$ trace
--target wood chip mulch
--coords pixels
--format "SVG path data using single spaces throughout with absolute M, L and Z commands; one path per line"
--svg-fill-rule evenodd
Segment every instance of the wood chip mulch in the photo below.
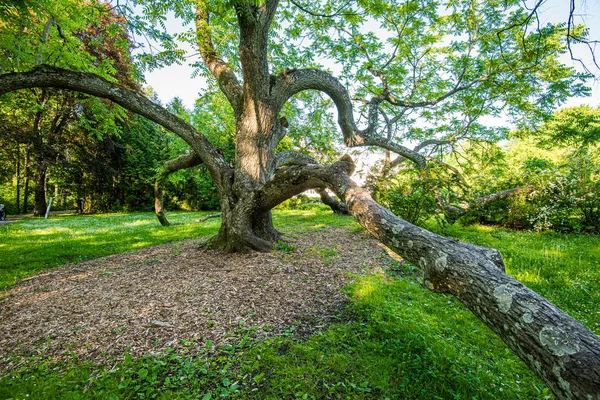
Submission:
M 280 333 L 291 326 L 309 330 L 321 328 L 338 316 L 347 299 L 340 289 L 352 279 L 350 273 L 363 273 L 378 266 L 375 260 L 385 253 L 378 243 L 363 233 L 353 233 L 346 229 L 332 228 L 298 235 L 287 242 L 296 250 L 269 253 L 229 254 L 201 248 L 198 241 L 187 241 L 155 246 L 129 253 L 100 258 L 60 268 L 22 281 L 10 290 L 0 293 L 0 368 L 14 368 L 20 355 L 35 355 L 60 360 L 76 354 L 82 359 L 99 362 L 121 356 L 127 351 L 136 356 L 181 348 L 186 340 L 201 348 L 209 340 L 217 346 L 231 340 L 231 333 L 240 327 L 257 329 L 255 336 L 263 337 Z

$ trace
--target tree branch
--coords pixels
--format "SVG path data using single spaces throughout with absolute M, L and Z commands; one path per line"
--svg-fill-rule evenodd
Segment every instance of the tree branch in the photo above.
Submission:
M 225 95 L 236 113 L 240 111 L 242 99 L 242 88 L 235 74 L 232 70 L 224 61 L 216 51 L 213 44 L 211 36 L 211 28 L 209 24 L 208 0 L 196 0 L 196 24 L 197 40 L 201 57 L 212 75 L 216 78 L 221 90 Z
M 195 152 L 188 152 L 174 159 L 170 160 L 164 163 L 163 168 L 155 182 L 154 188 L 155 204 L 155 213 L 161 225 L 166 226 L 170 225 L 169 221 L 168 221 L 164 212 L 163 193 L 163 188 L 164 182 L 168 175 L 179 170 L 193 167 L 201 164 L 202 161 Z
M 375 134 L 377 124 L 379 104 L 386 99 L 384 95 L 374 97 L 369 103 L 368 127 L 362 130 L 358 129 L 355 121 L 352 103 L 347 90 L 336 78 L 326 72 L 314 69 L 304 69 L 300 70 L 287 70 L 276 77 L 273 93 L 273 98 L 278 110 L 290 98 L 301 91 L 310 90 L 318 90 L 327 94 L 334 102 L 338 111 L 338 123 L 342 131 L 345 144 L 350 147 L 365 146 L 377 146 L 387 149 L 410 159 L 423 168 L 426 164 L 426 159 L 421 155 L 397 143 Z
M 309 156 L 304 154 L 292 151 L 283 151 L 275 155 L 276 168 L 280 168 L 286 166 L 294 166 L 314 164 L 318 164 L 316 160 Z M 348 210 L 345 204 L 330 196 L 326 189 L 320 188 L 315 188 L 315 190 L 319 195 L 323 203 L 331 208 L 334 213 L 348 214 Z
M 280 168 L 285 166 L 300 165 L 315 164 L 319 164 L 316 160 L 309 156 L 298 152 L 292 151 L 283 151 L 275 154 L 275 164 L 276 168 Z
M 128 110 L 138 114 L 160 125 L 176 134 L 189 144 L 208 169 L 217 187 L 224 185 L 228 182 L 231 174 L 231 169 L 218 149 L 211 144 L 206 138 L 191 125 L 140 94 L 92 73 L 79 72 L 43 65 L 28 72 L 18 73 L 12 73 L 0 75 L 0 95 L 26 88 L 45 88 L 49 87 L 72 90 L 111 100 Z

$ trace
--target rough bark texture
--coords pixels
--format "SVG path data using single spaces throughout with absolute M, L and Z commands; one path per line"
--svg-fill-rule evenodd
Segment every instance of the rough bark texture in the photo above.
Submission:
M 162 226 L 169 226 L 170 224 L 167 219 L 164 212 L 163 195 L 163 191 L 161 185 L 161 181 L 157 180 L 154 186 L 155 208 L 155 213 L 159 221 Z
M 265 188 L 265 203 L 270 206 L 279 202 L 286 197 L 311 188 L 330 187 L 347 205 L 351 215 L 374 236 L 408 261 L 421 267 L 424 273 L 424 285 L 432 291 L 451 294 L 455 296 L 498 335 L 551 389 L 560 399 L 596 399 L 600 394 L 600 339 L 581 324 L 544 298 L 505 273 L 502 257 L 497 250 L 473 245 L 440 236 L 406 222 L 375 202 L 367 191 L 356 184 L 348 176 L 353 168 L 350 157 L 345 157 L 339 162 L 327 167 L 312 165 L 288 167 L 278 172 L 272 183 Z

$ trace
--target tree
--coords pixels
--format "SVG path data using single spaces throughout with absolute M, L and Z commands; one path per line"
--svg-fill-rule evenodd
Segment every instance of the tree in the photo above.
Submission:
M 555 104 L 570 95 L 585 92 L 573 70 L 557 62 L 555 57 L 566 50 L 565 37 L 574 26 L 547 25 L 532 29 L 538 5 L 528 12 L 517 1 L 497 2 L 451 1 L 444 10 L 434 1 L 411 0 L 404 2 L 369 0 L 340 4 L 331 0 L 310 6 L 295 0 L 280 5 L 278 0 L 216 2 L 200 0 L 144 4 L 143 17 L 132 17 L 134 32 L 156 33 L 165 50 L 154 57 L 141 55 L 140 59 L 152 67 L 184 58 L 170 37 L 160 33 L 168 7 L 185 20 L 195 22 L 195 32 L 181 37 L 194 39 L 205 69 L 228 101 L 235 128 L 235 153 L 232 161 L 209 138 L 202 126 L 198 128 L 109 76 L 43 65 L 26 72 L 16 72 L 0 75 L 0 94 L 33 87 L 52 87 L 78 91 L 110 100 L 174 132 L 189 145 L 190 151 L 165 164 L 165 173 L 203 164 L 211 176 L 220 199 L 222 226 L 211 244 L 232 251 L 269 251 L 280 235 L 272 224 L 271 209 L 285 200 L 310 188 L 328 188 L 346 203 L 348 211 L 374 236 L 424 271 L 424 284 L 433 291 L 454 294 L 495 332 L 562 398 L 592 398 L 600 393 L 600 338 L 543 298 L 506 274 L 500 252 L 443 238 L 404 221 L 372 200 L 368 192 L 350 179 L 355 167 L 349 155 L 328 166 L 315 163 L 304 154 L 276 150 L 288 132 L 290 121 L 284 114 L 287 104 L 304 91 L 314 90 L 326 94 L 337 108 L 339 128 L 348 147 L 377 146 L 393 152 L 422 166 L 439 161 L 426 150 L 451 145 L 463 137 L 500 136 L 504 130 L 490 129 L 476 122 L 483 115 L 501 116 L 505 112 L 524 125 L 541 119 Z M 330 56 L 342 66 L 339 78 L 319 67 L 315 54 Z M 393 133 L 394 127 L 407 127 L 402 138 L 420 142 L 412 149 L 402 144 Z M 360 130 L 352 97 L 356 98 L 365 117 Z M 308 40 L 303 46 L 293 37 L 305 32 Z M 352 92 L 343 81 L 361 82 Z M 161 214 L 160 190 L 157 184 L 157 214 Z M 383 120 L 388 131 L 381 135 L 377 126 Z M 364 31 L 378 24 L 383 33 Z M 425 118 L 426 124 L 416 124 L 416 117 Z M 158 23 L 149 29 L 147 22 Z

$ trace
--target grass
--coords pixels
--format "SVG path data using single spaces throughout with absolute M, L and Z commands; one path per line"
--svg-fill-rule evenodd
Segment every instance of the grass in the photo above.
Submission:
M 600 258 L 600 237 L 595 235 L 577 234 L 563 234 L 552 232 L 535 232 L 513 231 L 497 227 L 474 225 L 468 227 L 452 226 L 442 227 L 436 224 L 431 224 L 427 227 L 438 233 L 478 245 L 496 248 L 501 251 L 505 261 L 507 273 L 542 295 L 588 327 L 597 334 L 600 334 L 600 270 L 597 265 Z
M 12 284 L 18 280 L 46 269 L 56 267 L 71 262 L 77 262 L 87 259 L 125 252 L 161 243 L 195 237 L 212 235 L 217 232 L 220 220 L 212 219 L 200 224 L 193 221 L 208 213 L 171 212 L 168 216 L 172 226 L 162 227 L 153 213 L 131 213 L 101 214 L 77 216 L 54 216 L 47 220 L 39 218 L 31 218 L 17 221 L 0 227 L 0 289 Z
M 451 296 L 433 294 L 419 285 L 414 266 L 400 264 L 375 254 L 374 258 L 389 268 L 384 272 L 358 277 L 346 288 L 350 305 L 339 317 L 339 322 L 307 338 L 296 337 L 293 326 L 283 335 L 266 340 L 253 340 L 252 332 L 241 328 L 234 333 L 229 345 L 210 351 L 212 344 L 206 343 L 207 351 L 199 354 L 178 354 L 168 351 L 164 354 L 135 359 L 125 355 L 109 367 L 85 363 L 78 360 L 57 364 L 33 358 L 18 370 L 0 374 L 0 398 L 72 399 L 85 398 L 175 398 L 214 399 L 218 398 L 261 399 L 297 398 L 302 399 L 338 398 L 365 399 L 551 399 L 549 391 L 495 335 Z M 515 232 L 491 227 L 432 226 L 436 232 L 481 245 L 497 247 L 504 254 L 508 272 L 548 298 L 596 332 L 600 334 L 600 271 L 597 267 L 600 251 L 600 237 L 546 233 Z M 23 221 L 18 224 L 31 223 L 36 239 L 30 238 L 26 227 L 17 228 L 22 241 L 31 240 L 33 249 L 42 254 L 59 246 L 57 236 L 46 232 L 73 225 L 74 232 L 87 229 L 87 237 L 72 255 L 89 248 L 88 256 L 99 256 L 97 241 L 103 241 L 111 227 L 126 221 L 132 234 L 158 241 L 174 240 L 180 233 L 157 227 L 153 222 L 146 232 L 134 222 L 146 220 L 143 214 L 113 216 L 69 217 L 45 227 L 39 221 Z M 289 234 L 304 234 L 328 225 L 359 231 L 358 225 L 351 220 L 318 210 L 277 211 L 274 217 L 276 225 Z M 190 236 L 209 235 L 216 231 L 218 220 L 207 227 L 191 223 L 199 214 L 177 214 L 183 225 L 175 226 Z M 131 249 L 142 239 L 124 244 L 115 243 L 110 246 L 111 253 Z M 336 257 L 335 251 L 317 246 L 314 251 L 325 260 Z M 275 251 L 290 252 L 290 246 L 281 242 Z M 26 275 L 29 263 L 23 260 L 21 269 Z M 40 240 L 47 235 L 49 243 Z

